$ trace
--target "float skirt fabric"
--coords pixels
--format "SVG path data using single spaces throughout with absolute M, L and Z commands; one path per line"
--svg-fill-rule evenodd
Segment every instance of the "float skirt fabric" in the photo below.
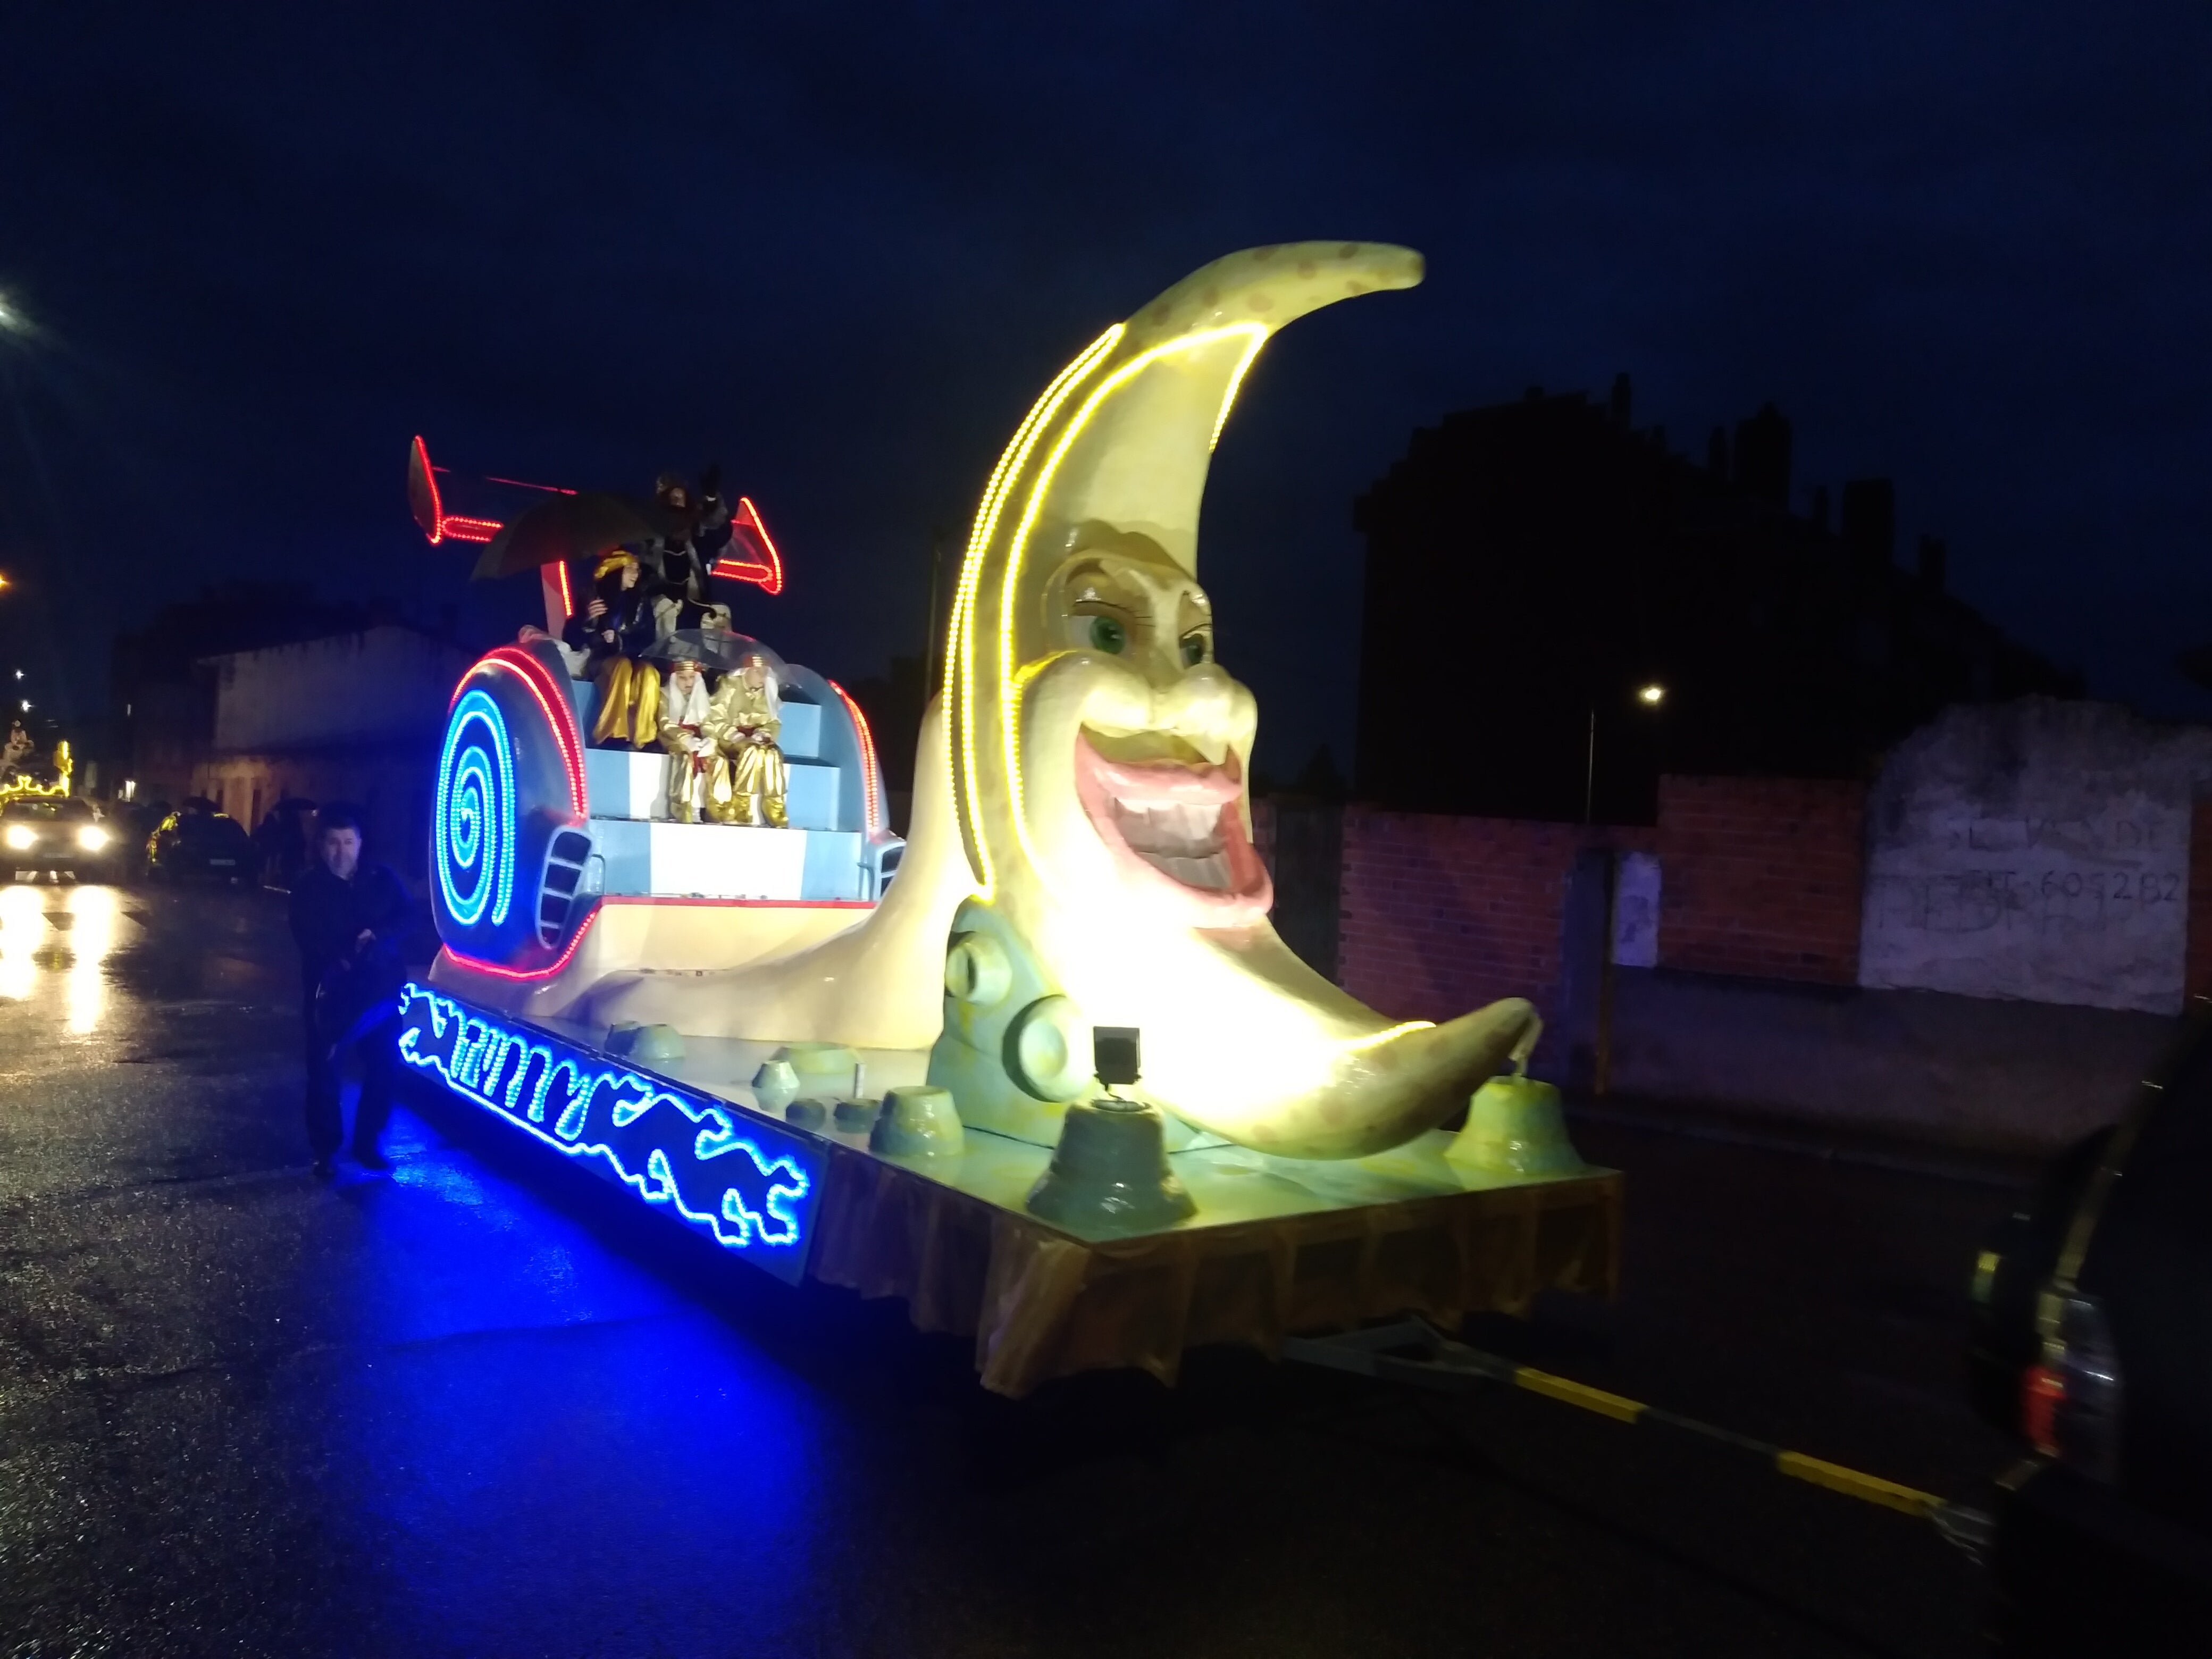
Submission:
M 1285 1335 L 1321 1333 L 1414 1312 L 1452 1328 L 1469 1312 L 1524 1312 L 1539 1291 L 1557 1289 L 1611 1296 L 1616 1289 L 1623 1182 L 1615 1172 L 1305 1212 L 1108 1241 L 1086 1240 L 897 1166 L 842 1146 L 835 1152 L 817 1221 L 810 1276 L 868 1296 L 902 1297 L 917 1328 L 975 1335 L 978 1370 L 987 1389 L 1018 1398 L 1048 1380 L 1092 1369 L 1136 1367 L 1172 1384 L 1185 1350 L 1212 1343 L 1242 1343 L 1273 1356 Z

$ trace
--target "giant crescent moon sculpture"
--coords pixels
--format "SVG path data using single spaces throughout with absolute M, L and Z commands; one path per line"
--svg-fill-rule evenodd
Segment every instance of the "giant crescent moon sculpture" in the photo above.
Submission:
M 1285 945 L 1266 918 L 1273 890 L 1251 842 L 1248 763 L 1257 720 L 1254 696 L 1215 659 L 1212 606 L 1198 580 L 1199 511 L 1212 448 L 1252 361 L 1276 329 L 1325 304 L 1419 282 L 1420 257 L 1386 244 L 1310 242 L 1249 250 L 1207 264 L 1096 339 L 1048 385 L 1007 446 L 980 502 L 954 599 L 945 690 L 924 721 L 911 842 L 897 881 L 865 924 L 805 953 L 717 975 L 609 982 L 591 998 L 592 1018 L 665 1021 L 692 1034 L 933 1049 L 930 1066 L 971 1124 L 1048 1142 L 1065 1103 L 1089 1090 L 1088 1028 L 1133 1025 L 1142 1031 L 1144 1092 L 1197 1130 L 1275 1154 L 1321 1158 L 1358 1157 L 1397 1145 L 1441 1122 L 1536 1035 L 1531 1005 L 1512 999 L 1443 1024 L 1392 1021 L 1322 979 Z

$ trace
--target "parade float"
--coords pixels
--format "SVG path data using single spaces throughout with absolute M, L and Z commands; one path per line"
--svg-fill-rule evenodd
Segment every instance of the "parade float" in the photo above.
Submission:
M 972 1334 L 985 1385 L 1011 1395 L 1082 1369 L 1134 1364 L 1170 1382 L 1187 1348 L 1225 1340 L 1273 1350 L 1284 1335 L 1417 1311 L 1450 1325 L 1468 1311 L 1520 1309 L 1547 1286 L 1609 1292 L 1615 1274 L 1620 1180 L 1574 1158 L 1549 1089 L 1518 1075 L 1540 1030 L 1532 1006 L 1513 1000 L 1439 1024 L 1380 1015 L 1316 974 L 1277 938 L 1248 793 L 1255 699 L 1215 659 L 1212 605 L 1198 580 L 1197 524 L 1211 452 L 1252 360 L 1275 329 L 1337 299 L 1417 283 L 1419 256 L 1380 244 L 1311 243 L 1251 250 L 1208 264 L 1099 337 L 1050 381 L 1007 445 L 976 508 L 944 646 L 945 686 L 923 718 L 908 837 L 891 834 L 867 720 L 842 687 L 743 635 L 708 642 L 727 654 L 724 688 L 770 678 L 780 708 L 728 741 L 740 747 L 771 718 L 785 821 L 684 821 L 666 751 L 595 746 L 605 692 L 551 636 L 492 650 L 455 689 L 435 781 L 432 900 L 443 947 L 426 980 L 403 992 L 401 1050 L 409 1070 L 769 1273 L 905 1299 L 917 1327 Z M 418 440 L 410 487 L 426 531 L 452 531 Z M 544 568 L 548 636 L 574 617 L 567 565 Z M 489 517 L 464 526 L 468 538 L 519 539 Z

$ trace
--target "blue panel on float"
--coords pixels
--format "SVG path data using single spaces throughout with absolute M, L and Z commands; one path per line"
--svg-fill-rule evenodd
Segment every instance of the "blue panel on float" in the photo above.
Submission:
M 635 752 L 631 750 L 587 747 L 584 752 L 588 811 L 595 816 L 639 818 L 666 817 L 667 756 L 657 751 Z
M 802 896 L 812 901 L 854 900 L 866 896 L 861 890 L 862 837 L 857 832 L 808 831 Z
M 787 814 L 792 826 L 810 830 L 834 830 L 838 825 L 837 812 L 842 793 L 842 777 L 838 768 L 811 761 L 793 763 L 787 767 Z
M 804 1275 L 827 1158 L 821 1145 L 735 1107 L 697 1095 L 526 1024 L 489 1015 L 411 982 L 402 991 L 399 1050 L 410 1067 L 626 1190 L 786 1281 L 797 1285 Z
M 567 683 L 572 704 L 575 711 L 580 729 L 588 741 L 597 716 L 599 697 L 599 688 L 593 680 L 568 678 Z
M 652 892 L 649 823 L 642 820 L 594 817 L 590 823 L 595 852 L 605 861 L 601 890 L 611 895 L 640 895 Z
M 781 719 L 777 743 L 787 759 L 812 760 L 819 757 L 821 747 L 822 710 L 817 705 L 787 701 L 781 703 Z

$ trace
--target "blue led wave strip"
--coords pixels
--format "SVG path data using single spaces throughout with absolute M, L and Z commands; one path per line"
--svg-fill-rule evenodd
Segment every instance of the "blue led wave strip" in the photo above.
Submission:
M 436 1074 L 450 1091 L 595 1170 L 793 1284 L 803 1273 L 823 1160 L 820 1148 L 769 1125 L 748 1122 L 742 1134 L 732 1109 L 694 1097 L 528 1028 L 519 1029 L 411 982 L 402 992 L 399 1051 L 410 1066 Z
M 511 906 L 514 880 L 516 800 L 513 757 L 502 715 L 489 695 L 481 688 L 471 690 L 458 701 L 450 717 L 438 775 L 434 820 L 436 873 L 447 911 L 462 927 L 473 927 L 489 907 L 491 925 L 502 926 Z M 464 879 L 473 877 L 465 891 L 457 874 Z

